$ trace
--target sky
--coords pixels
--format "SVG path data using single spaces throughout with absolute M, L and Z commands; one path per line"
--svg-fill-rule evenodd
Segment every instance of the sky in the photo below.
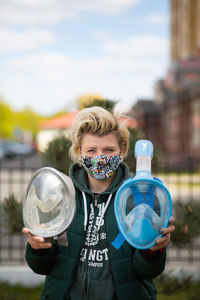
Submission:
M 157 80 L 165 77 L 170 64 L 169 51 L 169 0 L 21 0 L 0 0 L 0 97 L 15 110 L 21 110 L 27 107 L 40 114 L 49 115 L 61 110 L 72 111 L 77 108 L 77 98 L 84 94 L 96 94 L 108 99 L 118 102 L 118 107 L 125 109 L 135 104 L 138 99 L 150 99 L 154 97 L 154 85 Z

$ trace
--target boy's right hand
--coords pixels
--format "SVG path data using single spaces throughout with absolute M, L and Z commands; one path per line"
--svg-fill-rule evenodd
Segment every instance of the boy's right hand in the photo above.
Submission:
M 46 249 L 51 248 L 52 244 L 48 242 L 45 242 L 44 238 L 43 237 L 39 237 L 32 234 L 28 228 L 24 227 L 22 229 L 22 233 L 27 234 L 28 238 L 28 242 L 31 246 L 32 248 L 37 250 L 40 249 Z

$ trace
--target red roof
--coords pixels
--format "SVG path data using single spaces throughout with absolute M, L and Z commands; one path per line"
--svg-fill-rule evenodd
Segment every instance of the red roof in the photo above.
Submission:
M 78 112 L 79 111 L 74 111 L 76 112 L 69 113 L 65 115 L 60 116 L 47 120 L 41 122 L 40 127 L 42 129 L 63 129 L 70 128 L 72 125 L 74 119 Z
M 65 115 L 60 116 L 47 120 L 41 122 L 40 127 L 42 129 L 66 129 L 71 127 L 74 119 L 79 111 L 74 111 L 76 112 L 69 113 Z M 125 124 L 128 128 L 132 128 L 133 129 L 137 127 L 137 121 L 134 119 L 126 117 L 122 117 L 118 119 Z
M 132 118 L 125 117 L 121 117 L 118 119 L 128 127 L 128 128 L 133 129 L 137 128 L 137 120 Z

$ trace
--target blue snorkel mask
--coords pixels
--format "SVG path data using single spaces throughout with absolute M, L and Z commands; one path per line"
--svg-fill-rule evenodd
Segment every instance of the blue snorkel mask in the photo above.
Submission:
M 151 142 L 147 140 L 138 140 L 135 145 L 136 171 L 135 177 L 127 179 L 121 186 L 116 193 L 114 207 L 117 224 L 119 229 L 119 233 L 113 243 L 114 248 L 119 249 L 125 240 L 134 247 L 140 249 L 147 249 L 151 247 L 155 244 L 155 239 L 156 239 L 162 236 L 160 232 L 162 228 L 166 228 L 168 225 L 169 219 L 171 215 L 172 204 L 169 192 L 159 179 L 151 177 L 151 160 L 153 156 L 153 146 Z

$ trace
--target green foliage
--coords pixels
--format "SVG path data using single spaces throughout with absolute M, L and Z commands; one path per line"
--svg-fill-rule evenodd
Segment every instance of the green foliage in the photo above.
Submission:
M 39 122 L 42 120 L 48 118 L 34 113 L 30 108 L 26 108 L 20 111 L 16 111 L 12 110 L 10 106 L 1 98 L 0 99 L 0 118 L 1 122 L 0 131 L 0 138 L 13 138 L 14 136 L 14 130 L 16 129 L 20 129 L 23 133 L 23 131 L 27 131 L 31 132 L 33 137 L 35 137 L 38 132 L 39 128 Z
M 174 276 L 170 270 L 168 273 L 163 273 L 154 280 L 154 283 L 158 291 L 158 295 L 157 300 L 196 300 L 200 299 L 199 294 L 200 296 L 200 280 L 194 280 L 191 275 L 186 272 L 181 271 L 178 275 Z
M 97 94 L 84 94 L 80 96 L 79 96 L 77 100 L 77 105 L 79 110 L 85 109 L 84 108 L 89 106 L 93 106 L 93 104 L 94 100 L 98 102 L 98 100 L 103 100 L 102 96 L 101 96 Z
M 200 290 L 200 281 L 194 281 L 191 276 L 186 273 L 179 274 L 179 276 L 174 276 L 170 273 L 163 273 L 153 281 L 155 285 L 158 290 L 157 300 L 199 300 Z M 38 300 L 40 296 L 42 289 L 42 285 L 37 286 L 33 287 L 24 287 L 23 284 L 19 285 L 12 285 L 6 282 L 0 282 L 0 299 L 3 300 Z
M 13 124 L 14 118 L 14 114 L 9 105 L 5 103 L 1 98 L 0 100 L 0 119 L 1 123 L 0 130 L 0 137 L 6 138 L 10 138 L 12 136 Z
M 143 133 L 137 129 L 129 129 L 130 134 L 129 141 L 129 148 L 128 153 L 126 159 L 124 159 L 124 161 L 129 167 L 129 169 L 131 173 L 135 173 L 136 161 L 134 155 L 134 150 L 135 144 L 137 140 L 142 139 L 144 138 Z
M 5 226 L 8 230 L 8 233 L 11 234 L 20 233 L 23 226 L 22 209 L 22 205 L 21 201 L 20 204 L 12 193 L 11 195 L 4 199 L 2 206 L 2 213 L 3 211 L 2 217 L 3 221 L 1 225 Z
M 128 164 L 130 171 L 130 172 L 134 174 L 136 169 L 136 162 L 134 154 L 135 143 L 139 140 L 141 139 L 145 139 L 145 135 L 144 134 L 141 130 L 137 128 L 135 129 L 131 129 L 129 128 L 130 135 L 129 142 L 129 149 L 127 157 L 124 161 L 125 162 Z M 160 158 L 161 154 L 158 147 L 154 143 L 153 148 L 154 148 L 154 152 L 152 162 L 152 172 L 158 169 Z
M 48 145 L 46 151 L 42 153 L 43 166 L 47 166 L 52 167 L 65 174 L 68 174 L 68 170 L 72 162 L 69 156 L 69 149 L 71 145 L 71 141 L 63 135 L 53 139 Z
M 62 110 L 58 111 L 57 111 L 49 116 L 49 117 L 44 118 L 46 119 L 50 119 L 62 116 L 65 116 L 67 112 Z
M 27 108 L 24 109 L 24 110 L 17 112 L 15 112 L 15 125 L 14 123 L 15 128 L 19 128 L 22 130 L 28 130 L 33 134 L 31 135 L 35 136 L 39 130 L 39 121 L 44 118 L 39 115 L 34 113 L 31 109 Z
M 112 111 L 116 103 L 116 102 L 106 99 L 97 99 L 93 98 L 95 99 L 91 102 L 93 103 L 89 103 L 85 105 L 85 109 L 87 107 L 97 106 L 104 107 L 102 108 L 109 110 L 107 111 Z
M 9 283 L 5 282 L 0 282 L 0 299 L 3 300 L 38 300 L 41 293 L 42 288 L 41 284 L 40 286 L 32 287 L 25 287 L 21 285 L 10 285 Z
M 176 228 L 175 233 L 174 231 L 171 237 L 171 239 L 172 243 L 178 248 L 183 248 L 188 247 L 186 248 L 191 249 L 196 238 L 199 236 L 200 232 L 200 203 L 196 201 L 188 201 L 184 203 L 180 201 L 176 201 L 173 205 L 173 209 L 174 211 L 173 215 L 175 216 L 175 224 L 174 224 Z
M 173 275 L 171 271 L 167 272 L 169 273 L 163 273 L 154 280 L 154 284 L 156 285 L 159 290 L 159 293 L 167 295 L 170 295 L 175 293 L 181 290 L 187 290 L 192 285 L 193 281 L 192 277 L 191 275 L 187 273 L 181 272 L 178 277 Z
M 163 155 L 159 148 L 157 144 L 153 144 L 153 151 L 152 166 L 152 173 L 154 173 L 161 168 L 161 160 Z

